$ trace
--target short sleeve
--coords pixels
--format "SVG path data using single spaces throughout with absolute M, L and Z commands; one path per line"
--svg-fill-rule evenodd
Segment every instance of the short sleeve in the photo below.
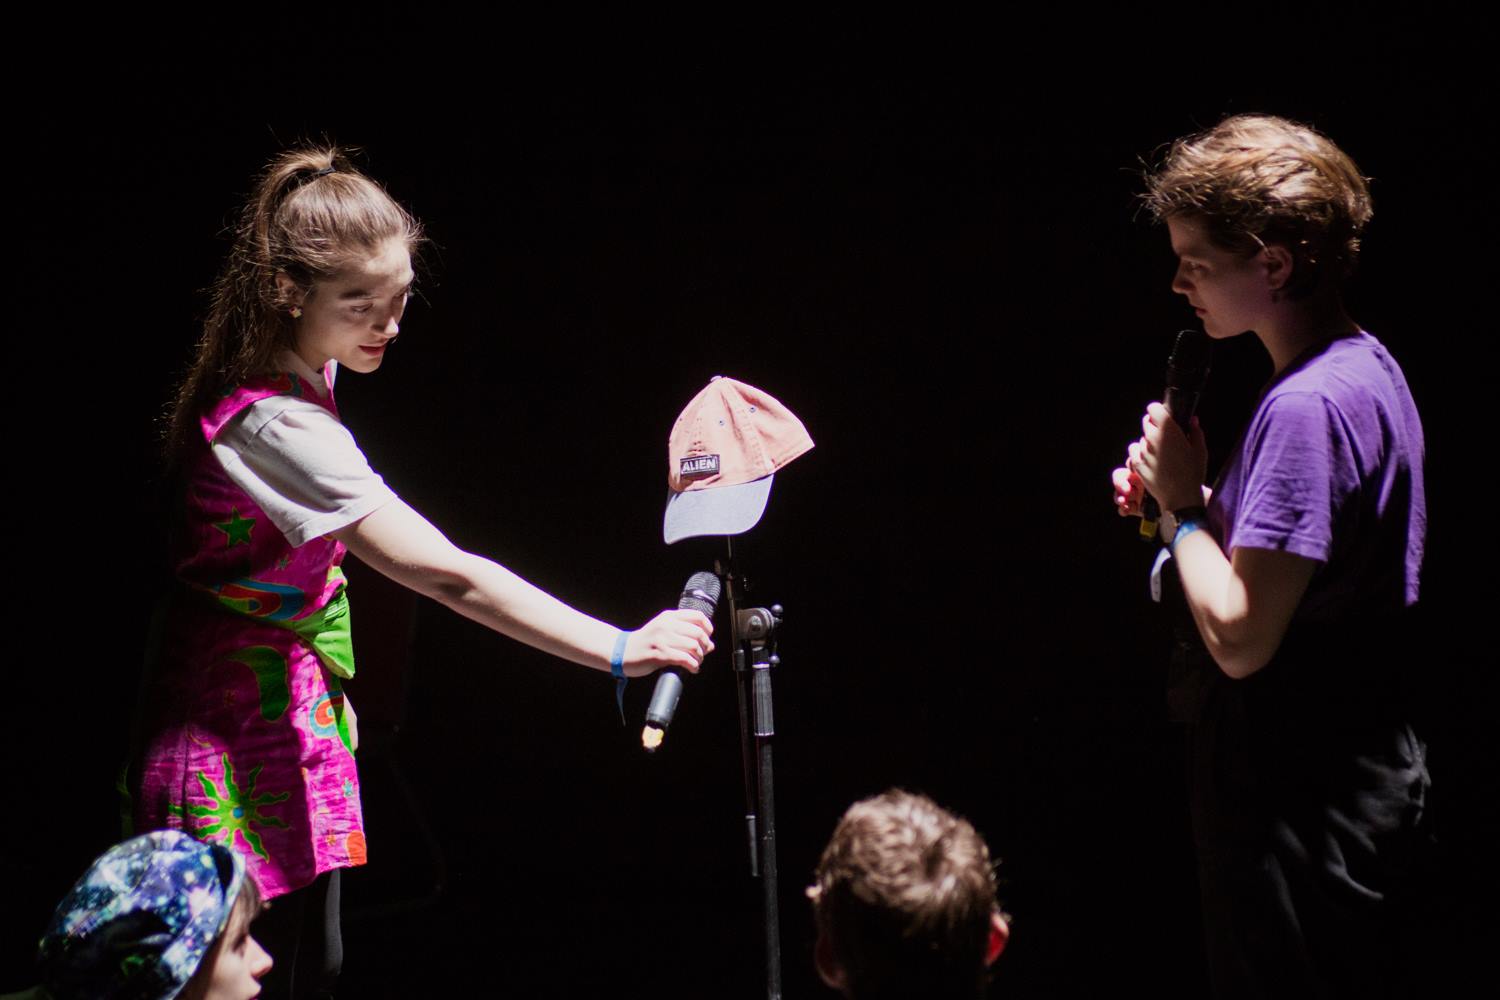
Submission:
M 394 494 L 370 465 L 345 426 L 322 405 L 279 395 L 252 404 L 222 429 L 213 442 L 213 451 L 231 480 L 248 494 L 295 547 L 356 522 L 393 498 Z
M 1358 475 L 1343 420 L 1325 396 L 1306 392 L 1287 392 L 1274 397 L 1262 408 L 1251 431 L 1248 469 L 1230 546 L 1284 551 L 1326 563 L 1334 549 L 1334 530 L 1351 489 L 1357 488 Z

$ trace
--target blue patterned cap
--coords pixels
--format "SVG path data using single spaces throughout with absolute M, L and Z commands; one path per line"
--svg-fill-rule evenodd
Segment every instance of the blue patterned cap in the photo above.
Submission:
M 205 843 L 174 829 L 147 833 L 111 848 L 95 861 L 60 903 L 38 949 L 42 982 L 58 1000 L 87 997 L 102 1000 L 171 1000 L 189 980 L 223 929 L 246 874 L 243 861 L 237 852 L 219 845 Z

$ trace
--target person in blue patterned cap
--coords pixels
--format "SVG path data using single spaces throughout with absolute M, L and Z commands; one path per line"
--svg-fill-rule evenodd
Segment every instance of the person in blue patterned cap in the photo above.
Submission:
M 143 834 L 109 849 L 92 864 L 59 904 L 38 948 L 41 986 L 31 995 L 61 1000 L 247 1000 L 260 994 L 259 980 L 272 967 L 272 959 L 249 933 L 250 923 L 263 907 L 259 891 L 238 852 L 171 830 Z

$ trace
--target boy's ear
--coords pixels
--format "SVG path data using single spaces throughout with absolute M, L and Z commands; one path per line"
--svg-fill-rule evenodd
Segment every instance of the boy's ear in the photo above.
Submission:
M 814 960 L 819 976 L 826 985 L 842 994 L 847 989 L 847 974 L 835 957 L 829 935 L 820 928 L 814 947 Z
M 1273 243 L 1265 246 L 1261 253 L 1262 262 L 1269 286 L 1273 291 L 1278 291 L 1286 287 L 1291 282 L 1295 268 L 1295 258 L 1289 249 L 1282 245 Z
M 989 966 L 995 962 L 1004 950 L 1008 942 L 1009 934 L 1008 925 L 1000 911 L 996 910 L 992 914 L 991 923 L 985 957 L 985 965 Z

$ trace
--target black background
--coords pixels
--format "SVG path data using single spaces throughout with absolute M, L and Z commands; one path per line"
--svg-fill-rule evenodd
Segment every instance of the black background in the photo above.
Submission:
M 1483 886 L 1494 878 L 1489 668 L 1486 452 L 1492 179 L 1464 24 L 1365 24 L 1306 12 L 1295 25 L 1190 33 L 1124 20 L 1085 43 L 1067 29 L 954 23 L 866 30 L 744 25 L 729 43 L 720 27 L 628 25 L 499 30 L 376 21 L 310 14 L 270 32 L 106 30 L 53 64 L 55 87 L 27 105 L 32 179 L 15 190 L 28 224 L 25 304 L 38 313 L 14 346 L 10 531 L 17 649 L 7 701 L 3 989 L 25 985 L 30 944 L 73 877 L 117 835 L 112 788 L 161 567 L 155 421 L 186 361 L 238 199 L 269 156 L 302 137 L 362 146 L 359 162 L 427 225 L 418 295 L 380 372 L 340 379 L 340 409 L 376 469 L 459 545 L 490 556 L 586 611 L 626 627 L 645 621 L 722 550 L 708 539 L 661 545 L 666 433 L 680 408 L 715 373 L 769 390 L 804 420 L 818 446 L 778 474 L 767 515 L 736 547 L 758 601 L 788 608 L 777 689 L 777 782 L 786 993 L 817 996 L 804 884 L 838 815 L 854 799 L 896 785 L 922 790 L 974 821 L 998 855 L 1014 941 L 997 968 L 997 995 L 1094 995 L 1134 980 L 1167 997 L 1203 993 L 1177 736 L 1163 718 L 1161 634 L 1144 583 L 1152 553 L 1111 510 L 1109 482 L 1189 310 L 1168 288 L 1173 265 L 1164 233 L 1137 212 L 1140 156 L 1229 112 L 1263 110 L 1309 121 L 1334 137 L 1373 178 L 1377 210 L 1350 308 L 1402 361 L 1427 425 L 1430 532 L 1423 593 L 1432 633 L 1426 723 L 1445 860 L 1429 925 L 1446 978 L 1487 935 Z M 731 672 L 721 651 L 691 684 L 664 752 L 647 760 L 634 744 L 650 684 L 632 684 L 622 731 L 607 678 L 553 661 L 423 601 L 411 642 L 366 638 L 357 682 L 370 864 L 345 878 L 346 996 L 437 995 L 466 982 L 541 995 L 760 996 L 759 892 L 746 871 Z M 1270 366 L 1251 337 L 1222 346 L 1203 415 L 1216 461 L 1243 423 Z M 401 613 L 356 566 L 352 594 L 361 639 Z

